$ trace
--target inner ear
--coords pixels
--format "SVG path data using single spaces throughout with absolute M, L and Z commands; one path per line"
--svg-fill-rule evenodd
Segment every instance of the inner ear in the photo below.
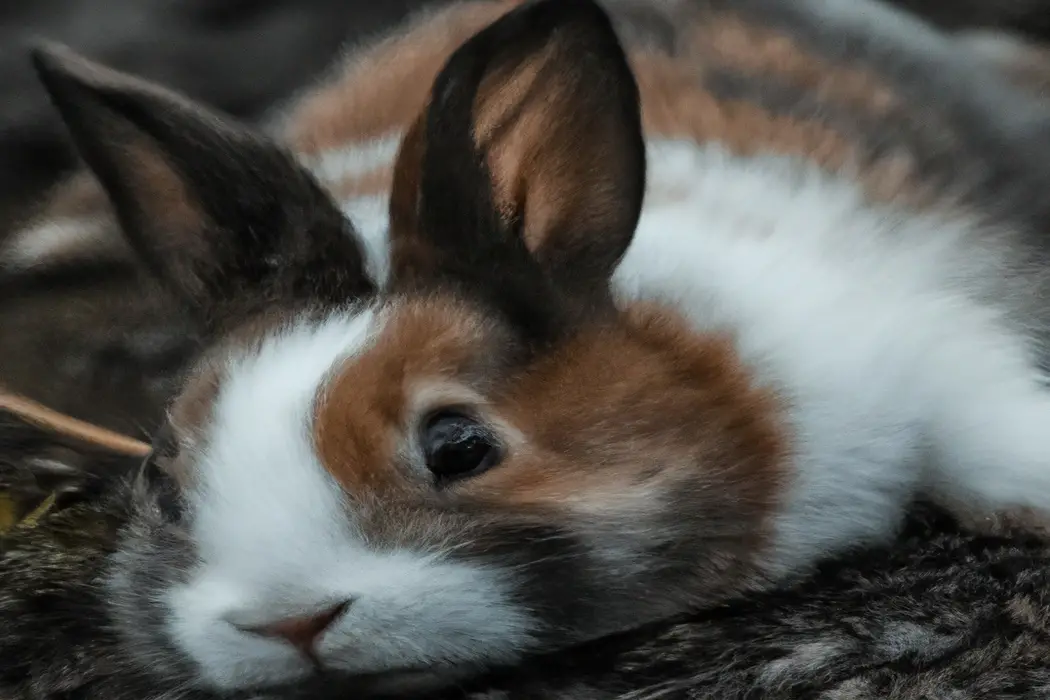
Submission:
M 513 10 L 458 49 L 437 78 L 426 111 L 411 144 L 407 138 L 398 170 L 413 171 L 395 181 L 395 188 L 419 188 L 414 192 L 395 192 L 394 205 L 411 213 L 392 211 L 393 235 L 414 238 L 436 250 L 435 259 L 518 270 L 527 256 L 558 289 L 590 295 L 606 293 L 610 276 L 630 243 L 640 215 L 645 183 L 645 152 L 637 85 L 608 15 L 592 0 L 543 0 Z
M 589 283 L 599 283 L 609 276 L 630 242 L 639 217 L 644 187 L 645 156 L 635 82 L 614 36 L 578 34 L 572 27 L 556 28 L 543 48 L 522 62 L 505 66 L 484 77 L 474 101 L 474 140 L 490 175 L 493 201 L 503 220 L 517 225 L 529 251 L 562 282 L 569 283 L 584 278 Z
M 33 50 L 33 63 L 83 158 L 106 191 L 126 237 L 147 265 L 197 312 L 212 323 L 273 303 L 318 301 L 337 304 L 372 291 L 364 270 L 363 259 L 348 222 L 317 182 L 290 154 L 269 139 L 174 92 L 90 62 L 60 46 L 45 44 Z

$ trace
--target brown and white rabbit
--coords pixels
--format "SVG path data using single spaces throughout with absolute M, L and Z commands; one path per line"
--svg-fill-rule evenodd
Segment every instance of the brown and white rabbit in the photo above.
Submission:
M 136 486 L 139 501 L 106 578 L 113 623 L 138 663 L 169 679 L 224 691 L 279 686 L 325 673 L 377 680 L 398 688 L 439 685 L 529 652 L 556 649 L 784 581 L 829 556 L 892 537 L 913 497 L 924 494 L 971 523 L 1000 516 L 1038 526 L 1050 513 L 1050 395 L 1045 387 L 1050 310 L 1046 302 L 1050 169 L 1050 111 L 953 38 L 873 0 L 609 0 L 453 4 L 354 54 L 338 72 L 287 110 L 278 143 L 172 93 L 50 47 L 34 54 L 38 71 L 134 249 L 207 329 L 210 344 L 170 409 L 169 425 Z

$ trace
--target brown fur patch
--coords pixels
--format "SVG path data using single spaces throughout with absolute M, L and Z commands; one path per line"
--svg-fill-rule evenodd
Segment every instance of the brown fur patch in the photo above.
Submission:
M 437 73 L 451 54 L 471 36 L 517 5 L 522 0 L 502 0 L 497 2 L 477 2 L 459 3 L 423 16 L 399 32 L 358 53 L 331 81 L 299 102 L 288 116 L 286 138 L 297 151 L 309 154 L 343 146 L 350 142 L 374 139 L 405 129 L 416 117 L 421 110 Z
M 372 346 L 350 360 L 328 385 L 319 399 L 314 422 L 317 448 L 321 461 L 349 492 L 358 494 L 382 492 L 396 487 L 407 488 L 411 479 L 397 470 L 395 460 L 399 439 L 411 417 L 410 397 L 428 383 L 453 382 L 468 383 L 487 343 L 485 322 L 439 300 L 425 300 L 407 304 L 390 312 L 389 321 Z
M 681 60 L 653 54 L 632 56 L 632 63 L 642 96 L 644 126 L 647 133 L 656 137 L 688 138 L 700 143 L 719 142 L 733 152 L 742 155 L 770 152 L 807 157 L 826 167 L 838 168 L 856 158 L 853 146 L 847 139 L 821 124 L 774 115 L 752 103 L 738 100 L 722 100 L 703 87 L 702 69 L 685 64 Z
M 537 158 L 534 151 L 541 150 L 551 133 L 551 117 L 556 110 L 546 109 L 551 104 L 571 98 L 559 84 L 546 93 L 550 97 L 543 103 L 528 99 L 553 52 L 550 47 L 534 55 L 525 64 L 514 66 L 513 72 L 497 71 L 487 77 L 479 88 L 474 107 L 474 129 L 479 151 L 488 153 L 488 167 L 492 176 L 496 202 L 508 218 L 516 212 L 527 182 L 531 183 L 535 177 L 528 166 L 540 159 L 545 165 L 552 165 L 547 158 Z M 538 229 L 545 230 L 545 226 L 533 226 L 533 214 L 545 222 L 549 210 L 561 208 L 556 200 L 565 196 L 563 188 L 566 183 L 560 177 L 556 183 L 536 182 L 535 187 L 540 190 L 529 200 L 540 203 L 540 208 L 523 215 L 530 228 L 524 232 L 529 248 L 535 250 L 539 242 L 530 240 L 529 233 Z
M 696 335 L 672 313 L 638 304 L 619 323 L 586 330 L 517 377 L 503 375 L 493 359 L 499 356 L 499 332 L 450 302 L 417 299 L 395 309 L 374 346 L 347 362 L 320 399 L 315 418 L 315 439 L 320 460 L 356 501 L 397 504 L 434 498 L 428 476 L 416 472 L 418 458 L 405 453 L 425 409 L 434 408 L 434 396 L 454 404 L 459 394 L 506 437 L 508 452 L 504 462 L 482 474 L 447 486 L 454 498 L 489 511 L 544 514 L 566 524 L 579 517 L 591 523 L 655 522 L 667 516 L 697 522 L 715 540 L 732 542 L 719 552 L 724 570 L 744 571 L 769 542 L 768 521 L 781 497 L 790 446 L 780 423 L 780 404 L 772 394 L 754 385 L 728 338 Z
M 208 225 L 199 206 L 187 190 L 184 180 L 170 165 L 166 157 L 151 144 L 145 142 L 127 148 L 126 164 L 132 172 L 127 181 L 143 191 L 136 196 L 137 200 L 148 204 L 152 210 L 145 214 L 155 214 L 162 230 L 176 231 L 201 230 Z M 194 238 L 181 235 L 173 235 L 173 247 L 184 248 Z
M 196 366 L 172 404 L 168 414 L 170 426 L 173 432 L 175 455 L 159 457 L 158 465 L 173 477 L 182 488 L 190 488 L 195 480 L 192 456 L 183 452 L 183 448 L 189 447 L 191 452 L 207 439 L 206 428 L 212 421 L 215 405 L 225 373 L 220 362 L 204 360 Z
M 541 250 L 550 231 L 579 229 L 565 226 L 566 219 L 587 225 L 588 230 L 617 229 L 621 210 L 617 173 L 602 173 L 620 161 L 606 150 L 622 143 L 617 116 L 595 112 L 588 115 L 590 103 L 585 101 L 579 78 L 566 71 L 566 59 L 558 55 L 561 49 L 555 38 L 548 46 L 506 70 L 495 70 L 484 79 L 474 102 L 475 136 L 480 152 L 486 153 L 497 204 L 508 218 L 519 214 L 525 225 L 523 235 L 530 250 Z
M 141 191 L 134 196 L 143 208 L 142 215 L 156 233 L 154 246 L 158 255 L 165 255 L 168 250 L 180 252 L 168 261 L 169 273 L 182 280 L 184 285 L 198 294 L 203 285 L 193 268 L 195 261 L 207 259 L 212 254 L 211 241 L 194 233 L 206 229 L 212 224 L 188 189 L 180 174 L 173 169 L 165 155 L 157 150 L 156 146 L 144 139 L 139 143 L 127 146 L 123 166 L 127 170 L 126 182 Z
M 787 448 L 777 417 L 779 406 L 770 394 L 754 386 L 728 338 L 697 335 L 672 313 L 638 303 L 625 316 L 623 325 L 599 327 L 585 332 L 541 362 L 511 392 L 510 401 L 500 409 L 531 440 L 523 456 L 506 469 L 495 469 L 477 479 L 477 492 L 515 505 L 568 504 L 587 493 L 587 508 L 601 508 L 592 498 L 596 490 L 615 503 L 644 488 L 644 484 L 705 483 L 724 490 L 718 496 L 736 504 L 740 517 L 759 523 L 777 503 Z
M 866 163 L 857 145 L 838 132 L 820 123 L 774 114 L 751 102 L 721 99 L 703 87 L 703 69 L 678 59 L 656 54 L 634 54 L 632 62 L 642 99 L 644 129 L 648 135 L 666 138 L 685 138 L 700 143 L 718 143 L 737 155 L 748 156 L 770 153 L 803 158 L 830 172 L 850 171 L 854 173 L 869 196 L 876 201 L 918 200 L 923 189 L 918 182 L 913 163 L 905 155 L 894 155 Z
M 212 418 L 214 406 L 225 373 L 220 367 L 220 363 L 206 361 L 197 365 L 193 373 L 188 377 L 183 389 L 179 394 L 169 413 L 170 422 L 175 430 L 182 435 L 199 435 Z

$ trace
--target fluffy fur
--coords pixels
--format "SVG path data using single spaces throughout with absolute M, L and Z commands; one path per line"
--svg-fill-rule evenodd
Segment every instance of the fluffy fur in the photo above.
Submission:
M 170 409 L 171 448 L 159 450 L 133 487 L 138 503 L 103 576 L 117 633 L 140 666 L 196 690 L 245 690 L 313 680 L 316 669 L 388 690 L 445 684 L 528 653 L 548 652 L 790 581 L 826 557 L 893 539 L 913 498 L 926 496 L 972 525 L 999 517 L 1037 530 L 1050 515 L 1050 447 L 1045 436 L 1045 243 L 1049 111 L 1040 99 L 1003 79 L 1001 57 L 986 63 L 958 41 L 878 2 L 752 0 L 637 4 L 556 1 L 457 4 L 355 54 L 321 86 L 289 108 L 278 143 L 171 93 L 49 47 L 36 52 L 38 70 L 134 250 L 203 327 L 209 348 Z M 429 473 L 420 442 L 429 415 L 451 408 L 473 415 L 500 446 L 500 463 L 467 478 L 444 482 Z M 253 630 L 346 603 L 308 654 Z M 835 650 L 819 642 L 798 652 L 816 668 Z
M 888 548 L 863 551 L 822 568 L 819 574 L 795 587 L 720 608 L 714 612 L 648 626 L 580 648 L 528 660 L 512 669 L 494 672 L 448 692 L 409 695 L 434 700 L 524 700 L 537 697 L 565 700 L 687 698 L 798 697 L 917 700 L 941 693 L 966 700 L 988 697 L 1034 700 L 1045 696 L 1050 658 L 1045 632 L 1050 554 L 1042 541 L 1022 536 L 992 537 L 959 532 L 941 513 L 920 509 L 901 538 Z M 134 662 L 110 624 L 110 605 L 100 581 L 133 508 L 143 506 L 117 481 L 93 497 L 79 500 L 45 519 L 40 526 L 4 537 L 0 585 L 0 650 L 6 662 L 0 669 L 0 691 L 11 697 L 58 698 L 73 691 L 86 700 L 221 700 L 221 696 L 187 688 L 186 677 L 161 677 Z M 346 697 L 347 690 L 325 681 L 252 695 L 258 700 L 322 700 Z M 368 690 L 358 685 L 354 697 L 370 697 Z

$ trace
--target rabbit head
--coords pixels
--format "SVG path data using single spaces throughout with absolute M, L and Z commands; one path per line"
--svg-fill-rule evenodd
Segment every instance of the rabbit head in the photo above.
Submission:
M 160 279 L 200 317 L 210 342 L 170 409 L 170 418 L 139 478 L 140 509 L 112 563 L 112 612 L 133 653 L 159 671 L 191 673 L 203 687 L 241 689 L 298 681 L 321 671 L 361 678 L 440 682 L 535 651 L 556 648 L 667 615 L 745 587 L 764 546 L 784 450 L 772 398 L 754 388 L 726 338 L 699 338 L 661 307 L 618 305 L 609 281 L 632 238 L 645 190 L 645 152 L 637 87 L 605 11 L 589 0 L 552 0 L 515 8 L 460 47 L 439 74 L 422 113 L 403 138 L 390 194 L 390 278 L 370 280 L 354 229 L 319 183 L 277 144 L 178 95 L 87 62 L 53 46 L 36 52 L 37 67 L 82 154 L 108 193 L 130 242 Z

